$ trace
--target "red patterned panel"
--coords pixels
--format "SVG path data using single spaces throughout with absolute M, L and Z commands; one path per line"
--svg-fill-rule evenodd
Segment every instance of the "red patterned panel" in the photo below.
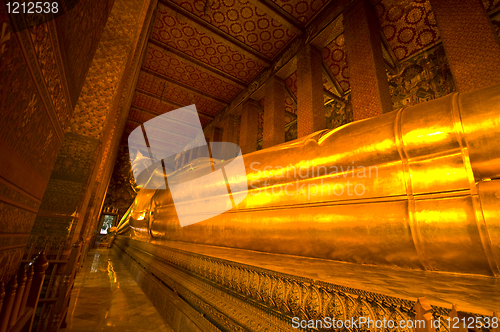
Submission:
M 165 103 L 161 103 L 158 99 L 148 96 L 139 92 L 136 92 L 133 101 L 132 106 L 136 106 L 151 111 L 160 115 L 167 112 L 174 110 L 179 108 L 177 106 L 173 106 Z M 129 116 L 130 118 L 141 122 L 145 122 L 149 120 L 148 116 L 150 116 L 152 119 L 155 115 L 140 111 L 132 108 L 130 111 Z M 211 120 L 203 115 L 199 115 L 201 125 L 204 126 L 208 124 Z
M 178 145 L 184 145 L 189 143 L 191 139 L 188 137 L 179 136 L 174 134 L 180 134 L 195 135 L 197 131 L 187 134 L 185 131 L 186 127 L 179 126 L 176 130 L 172 131 L 170 128 L 165 131 L 169 133 L 165 138 L 165 133 L 156 129 L 149 129 L 147 133 L 148 133 L 148 139 L 150 143 L 155 141 L 161 144 L 165 150 L 170 150 L 174 151 L 178 150 Z M 141 125 L 131 121 L 127 121 L 123 137 L 122 138 L 128 145 L 128 138 L 131 132 L 135 129 Z M 175 138 L 175 142 L 169 142 L 174 136 Z M 171 135 L 172 132 L 175 136 Z
M 158 114 L 158 115 L 174 110 L 178 108 L 177 106 L 173 106 L 169 104 L 163 103 L 159 100 L 138 92 L 136 92 L 133 100 L 132 105 L 135 106 L 140 107 Z
M 297 97 L 297 73 L 296 71 L 288 77 L 285 81 L 285 83 L 294 96 Z
M 125 130 L 126 133 L 131 133 L 133 130 L 139 126 L 141 125 L 139 124 L 131 121 L 127 121 L 126 123 Z M 128 139 L 128 134 L 127 137 Z
M 203 127 L 204 127 L 210 123 L 211 121 L 212 120 L 206 117 L 200 116 L 200 122 L 202 126 Z
M 500 0 L 482 0 L 482 2 L 487 12 L 490 13 L 494 11 L 496 9 L 500 7 Z
M 134 120 L 139 122 L 144 123 L 156 117 L 157 115 L 150 113 L 141 111 L 137 109 L 132 108 L 129 113 L 129 119 Z
M 230 101 L 242 88 L 223 77 L 213 74 L 194 64 L 184 59 L 166 51 L 157 46 L 150 44 L 147 51 L 143 65 L 146 68 L 177 81 L 193 87 L 214 96 Z
M 287 96 L 285 100 L 285 109 L 286 111 L 291 113 L 296 114 L 296 105 L 294 101 L 288 96 Z M 285 118 L 286 125 L 287 124 L 292 121 L 294 120 L 287 116 Z
M 289 0 L 273 0 L 273 2 L 280 6 L 286 11 L 297 19 L 304 24 L 310 21 L 310 19 L 329 1 L 325 0 Z
M 282 24 L 267 15 L 247 0 L 198 1 L 172 0 L 190 12 L 195 14 L 207 22 L 248 45 L 254 49 L 272 59 L 286 44 L 295 34 L 281 25 Z
M 148 92 L 166 100 L 168 100 L 183 105 L 189 105 L 194 104 L 198 110 L 209 114 L 214 115 L 220 111 L 225 105 L 196 93 L 184 89 L 179 86 L 169 82 L 164 81 L 150 74 L 143 72 L 141 72 L 137 85 L 137 89 Z
M 344 36 L 345 35 L 341 34 L 333 41 L 322 50 L 322 54 L 324 62 L 328 67 L 336 80 L 344 92 L 350 90 L 348 66 L 346 60 L 345 43 Z
M 436 43 L 440 38 L 437 27 L 436 21 L 430 5 L 429 0 L 417 0 L 403 3 L 398 0 L 382 0 L 376 7 L 383 32 L 397 59 L 402 60 L 420 51 L 426 47 Z
M 227 41 L 212 35 L 210 36 L 193 26 L 193 22 L 184 17 L 177 15 L 170 9 L 162 5 L 159 5 L 154 29 L 151 37 L 194 58 L 195 58 L 236 78 L 238 78 L 246 82 L 250 82 L 265 65 L 264 61 L 239 53 L 233 48 L 227 45 Z

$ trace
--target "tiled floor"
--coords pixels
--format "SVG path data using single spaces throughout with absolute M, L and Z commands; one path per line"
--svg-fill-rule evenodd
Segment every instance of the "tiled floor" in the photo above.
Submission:
M 98 249 L 89 252 L 83 267 L 77 275 L 72 293 L 66 321 L 68 326 L 60 331 L 82 332 L 93 331 L 141 332 L 150 331 L 169 332 L 173 330 L 165 322 L 116 255 L 109 249 Z

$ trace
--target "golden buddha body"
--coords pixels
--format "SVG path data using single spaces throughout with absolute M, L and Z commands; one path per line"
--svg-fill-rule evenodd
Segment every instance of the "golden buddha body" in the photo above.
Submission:
M 244 155 L 246 176 L 232 176 L 227 181 L 247 186 L 249 192 L 240 204 L 217 216 L 189 226 L 180 227 L 170 191 L 162 189 L 154 190 L 142 189 L 134 202 L 129 222 L 136 238 L 152 237 L 154 241 L 172 240 L 328 259 L 355 263 L 427 270 L 500 276 L 500 179 L 500 85 L 464 94 L 453 94 L 439 99 L 349 124 L 334 130 L 325 130 L 297 140 Z M 222 183 L 204 183 L 202 175 L 212 170 L 188 167 L 178 172 L 192 179 L 199 178 L 198 185 L 188 187 L 184 193 L 187 204 L 196 204 L 197 200 L 215 199 L 211 196 Z M 217 163 L 214 168 L 227 166 L 231 160 Z M 232 191 L 233 198 L 244 194 Z

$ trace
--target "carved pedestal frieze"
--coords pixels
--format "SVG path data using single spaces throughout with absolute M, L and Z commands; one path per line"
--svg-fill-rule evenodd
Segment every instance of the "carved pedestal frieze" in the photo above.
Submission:
M 374 321 L 381 320 L 406 321 L 415 319 L 414 307 L 416 302 L 404 299 L 387 296 L 366 291 L 272 271 L 257 267 L 130 239 L 120 236 L 115 242 L 122 250 L 142 264 L 166 285 L 174 290 L 208 318 L 228 331 L 275 331 L 298 330 L 292 328 L 292 317 L 298 317 L 302 320 L 321 320 L 327 317 L 337 320 L 347 321 L 361 317 Z M 435 319 L 440 318 L 443 323 L 448 316 L 448 309 L 433 306 L 433 315 Z M 153 272 L 158 266 L 168 266 L 168 277 Z M 439 331 L 448 331 L 448 327 L 443 325 Z M 396 329 L 400 331 L 412 331 L 412 329 Z M 380 331 L 385 330 L 376 328 L 372 331 Z M 149 253 L 154 253 L 154 260 Z

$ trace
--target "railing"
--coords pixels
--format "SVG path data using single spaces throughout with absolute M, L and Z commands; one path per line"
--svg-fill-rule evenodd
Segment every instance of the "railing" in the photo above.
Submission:
M 40 253 L 32 262 L 31 259 L 32 248 L 28 250 L 27 259 L 23 260 L 16 276 L 12 278 L 5 288 L 0 282 L 0 332 L 56 332 L 63 322 L 69 303 L 69 296 L 79 264 L 82 245 L 80 241 L 73 245 L 69 255 L 63 256 L 63 246 L 59 247 L 56 254 L 51 256 L 55 259 L 48 259 L 46 254 L 47 248 Z
M 48 263 L 44 251 L 37 256 L 33 262 L 21 266 L 17 275 L 13 276 L 5 288 L 2 282 L 0 285 L 0 332 L 19 332 L 17 331 L 29 332 L 33 324 L 35 309 L 37 305 L 45 276 L 45 271 L 48 267 Z
M 78 269 L 78 264 L 80 257 L 82 245 L 81 242 L 76 242 L 73 246 L 68 262 L 65 269 L 61 283 L 58 288 L 58 292 L 53 309 L 48 316 L 47 324 L 44 328 L 39 324 L 37 331 L 41 331 L 54 332 L 58 331 L 65 317 L 69 305 L 70 295 L 77 269 Z

